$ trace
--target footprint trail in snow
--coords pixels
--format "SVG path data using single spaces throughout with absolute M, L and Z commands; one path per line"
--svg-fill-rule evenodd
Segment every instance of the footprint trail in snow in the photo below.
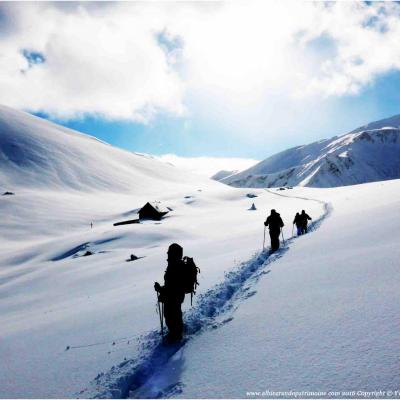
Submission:
M 159 331 L 152 331 L 140 339 L 140 349 L 138 358 L 125 361 L 117 366 L 112 367 L 109 372 L 98 374 L 90 388 L 79 392 L 78 397 L 113 398 L 161 398 L 170 397 L 180 393 L 182 385 L 179 381 L 179 368 L 164 368 L 171 362 L 179 365 L 179 357 L 184 347 L 195 335 L 199 335 L 203 330 L 215 329 L 233 319 L 232 313 L 240 306 L 242 301 L 256 294 L 255 285 L 259 278 L 269 272 L 268 267 L 270 263 L 282 257 L 295 237 L 291 237 L 285 241 L 285 245 L 273 254 L 263 251 L 255 255 L 249 260 L 240 264 L 237 268 L 225 274 L 224 280 L 207 291 L 198 296 L 196 304 L 184 314 L 185 332 L 185 338 L 181 343 L 173 345 L 162 344 Z M 320 203 L 324 206 L 323 214 L 310 225 L 309 232 L 315 231 L 330 213 L 332 208 L 329 204 L 320 200 L 284 195 L 266 189 L 269 193 L 284 197 L 313 201 Z M 171 386 L 168 382 L 179 382 Z M 175 375 L 171 378 L 171 373 Z

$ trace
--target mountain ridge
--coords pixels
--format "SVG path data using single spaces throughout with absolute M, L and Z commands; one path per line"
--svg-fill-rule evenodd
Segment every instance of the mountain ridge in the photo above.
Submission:
M 327 187 L 342 186 L 400 178 L 400 114 L 392 117 L 365 125 L 363 127 L 375 127 L 366 130 L 360 127 L 349 133 L 328 139 L 323 139 L 309 144 L 294 147 L 273 155 L 260 162 L 254 166 L 239 173 L 217 179 L 221 182 L 236 187 L 269 187 L 292 186 Z M 389 120 L 397 127 L 387 127 Z

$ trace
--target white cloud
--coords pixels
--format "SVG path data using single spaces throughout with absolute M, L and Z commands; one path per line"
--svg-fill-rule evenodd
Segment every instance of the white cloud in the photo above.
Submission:
M 241 171 L 254 165 L 259 161 L 254 159 L 238 158 L 210 157 L 181 157 L 174 154 L 167 154 L 157 157 L 165 162 L 168 162 L 178 167 L 184 168 L 193 172 L 210 177 L 222 170 L 233 171 Z
M 64 119 L 87 113 L 98 114 L 108 118 L 120 118 L 147 121 L 160 111 L 182 116 L 185 112 L 185 97 L 187 93 L 208 99 L 210 107 L 214 100 L 249 109 L 272 94 L 291 97 L 334 96 L 357 93 L 381 74 L 400 67 L 400 47 L 397 43 L 400 32 L 400 6 L 394 3 L 333 2 L 269 2 L 247 1 L 220 3 L 142 3 L 1 3 L 1 11 L 7 22 L 0 30 L 0 102 L 18 108 L 48 112 Z M 46 62 L 31 65 L 23 54 L 24 49 L 42 54 Z M 327 46 L 333 51 L 324 51 Z
M 311 37 L 326 34 L 330 36 L 336 47 L 337 51 L 335 55 L 321 62 L 318 73 L 311 81 L 307 89 L 311 92 L 316 91 L 328 95 L 339 95 L 357 93 L 366 85 L 370 83 L 380 74 L 400 68 L 400 48 L 396 43 L 400 33 L 400 8 L 398 4 L 388 2 L 384 3 L 375 2 L 370 5 L 359 2 L 343 2 L 327 8 L 321 14 L 317 22 L 311 26 L 307 35 Z
M 182 99 L 184 89 L 183 84 L 173 67 L 168 61 L 165 52 L 158 44 L 156 38 L 157 29 L 163 27 L 162 22 L 144 15 L 132 5 L 129 14 L 118 7 L 92 9 L 82 6 L 71 9 L 60 8 L 48 3 L 22 3 L 8 5 L 9 11 L 18 22 L 15 31 L 0 40 L 0 102 L 20 108 L 46 111 L 59 117 L 68 117 L 86 113 L 100 114 L 110 118 L 125 118 L 145 121 L 158 111 L 180 114 L 184 111 Z M 24 49 L 42 53 L 45 59 L 44 63 L 28 68 L 28 62 L 22 53 Z
M 215 93 L 222 91 L 230 98 L 250 106 L 269 93 L 284 93 L 290 96 L 321 95 L 339 95 L 356 93 L 379 74 L 400 68 L 400 48 L 397 44 L 400 31 L 400 5 L 392 3 L 339 2 L 335 3 L 313 2 L 232 2 L 210 15 L 204 16 L 193 21 L 189 18 L 181 18 L 175 22 L 179 27 L 176 32 L 185 31 L 185 58 L 189 72 L 189 83 L 199 90 L 206 88 Z M 321 37 L 329 38 L 335 52 L 324 52 L 326 42 L 316 47 L 310 45 Z M 183 26 L 190 20 L 190 29 Z

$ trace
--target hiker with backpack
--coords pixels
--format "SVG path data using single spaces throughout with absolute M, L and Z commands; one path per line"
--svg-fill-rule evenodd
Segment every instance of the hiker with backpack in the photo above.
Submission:
M 305 213 L 305 209 L 304 211 L 303 209 L 300 215 L 300 220 L 301 234 L 304 234 L 308 232 L 308 221 L 313 219 L 309 216 L 309 215 Z
M 199 270 L 196 266 L 192 258 L 186 257 L 183 258 L 183 249 L 178 243 L 174 243 L 169 246 L 167 254 L 168 256 L 167 260 L 168 264 L 164 276 L 164 287 L 155 281 L 154 288 L 158 295 L 158 302 L 161 303 L 165 321 L 168 328 L 168 333 L 166 337 L 167 341 L 171 343 L 182 340 L 183 330 L 182 310 L 181 307 L 186 294 L 194 294 L 198 284 L 197 279 L 197 274 Z M 161 327 L 163 335 L 163 321 L 161 315 Z
M 297 231 L 297 236 L 301 235 L 302 233 L 302 218 L 301 218 L 299 213 L 297 212 L 294 219 L 293 224 L 296 225 Z
M 281 230 L 284 225 L 279 213 L 278 213 L 273 209 L 272 208 L 270 215 L 269 215 L 264 223 L 265 227 L 269 226 L 269 231 L 271 242 L 271 252 L 278 250 L 280 246 L 279 237 Z

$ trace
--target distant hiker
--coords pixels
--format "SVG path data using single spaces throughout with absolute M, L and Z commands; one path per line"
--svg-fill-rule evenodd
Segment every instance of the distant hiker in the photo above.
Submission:
M 91 222 L 90 226 L 91 224 L 91 228 L 93 228 L 93 222 Z
M 199 270 L 195 265 L 192 258 L 186 257 L 182 259 L 183 255 L 183 249 L 178 243 L 174 243 L 169 246 L 167 254 L 168 256 L 167 260 L 168 264 L 164 276 L 164 287 L 157 282 L 154 283 L 154 288 L 158 294 L 158 301 L 163 303 L 163 308 L 165 321 L 168 328 L 167 340 L 170 342 L 175 342 L 182 339 L 183 331 L 183 324 L 181 307 L 186 293 L 194 293 L 197 285 L 197 274 Z M 161 318 L 161 325 L 163 328 L 163 322 Z
M 301 218 L 299 213 L 297 212 L 294 219 L 293 224 L 296 225 L 297 230 L 297 234 L 298 236 L 302 234 L 302 218 Z
M 270 215 L 269 215 L 264 223 L 264 225 L 269 227 L 269 231 L 271 242 L 271 251 L 275 251 L 279 249 L 280 244 L 279 240 L 279 236 L 281 231 L 281 229 L 284 225 L 279 213 L 278 213 L 273 209 L 272 208 Z
M 303 209 L 300 215 L 300 218 L 301 234 L 304 234 L 308 232 L 308 221 L 313 219 L 309 216 L 309 215 L 305 213 L 305 209 L 304 211 Z

